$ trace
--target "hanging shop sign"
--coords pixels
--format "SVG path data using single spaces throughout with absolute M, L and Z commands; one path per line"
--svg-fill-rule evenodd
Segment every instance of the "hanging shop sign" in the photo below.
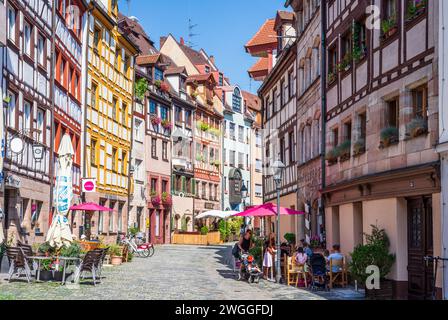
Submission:
M 92 193 L 96 192 L 96 179 L 94 178 L 86 178 L 81 180 L 83 181 L 81 182 L 82 186 L 82 192 L 85 193 Z

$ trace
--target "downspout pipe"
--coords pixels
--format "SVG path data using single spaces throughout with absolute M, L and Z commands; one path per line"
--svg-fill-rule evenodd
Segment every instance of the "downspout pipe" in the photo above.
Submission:
M 326 124 L 327 102 L 326 92 L 327 80 L 326 76 L 327 72 L 327 67 L 326 60 L 327 62 L 326 41 L 327 18 L 326 13 L 326 1 L 321 1 L 321 7 L 320 5 L 321 15 L 321 79 L 320 83 L 321 87 L 321 124 L 322 131 L 321 144 L 321 170 L 322 174 L 321 178 L 322 192 L 326 187 L 326 162 L 325 158 L 326 150 Z M 325 218 L 325 200 L 323 196 L 321 196 L 321 204 L 322 224 L 325 228 L 326 223 Z M 325 240 L 326 242 L 326 235 Z

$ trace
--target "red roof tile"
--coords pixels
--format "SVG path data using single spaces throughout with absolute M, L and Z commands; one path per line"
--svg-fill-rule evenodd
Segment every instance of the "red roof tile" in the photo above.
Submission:
M 261 58 L 247 71 L 250 73 L 260 71 L 268 70 L 269 68 L 269 58 Z
M 275 19 L 270 19 L 265 22 L 253 37 L 249 40 L 245 46 L 246 48 L 249 47 L 261 45 L 266 44 L 276 44 L 277 42 L 276 33 L 274 29 Z
M 250 109 L 252 110 L 261 111 L 261 105 L 259 97 L 246 91 L 242 91 L 243 98 L 246 102 L 246 106 Z
M 146 65 L 155 64 L 159 59 L 161 55 L 159 54 L 155 54 L 153 55 L 146 55 L 138 56 L 136 59 L 137 66 L 138 65 Z

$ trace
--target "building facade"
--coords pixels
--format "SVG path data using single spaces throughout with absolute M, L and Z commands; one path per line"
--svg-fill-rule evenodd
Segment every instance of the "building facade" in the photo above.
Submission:
M 5 112 L 5 125 L 3 149 L 4 159 L 3 171 L 4 179 L 2 193 L 6 232 L 9 237 L 26 242 L 44 241 L 44 235 L 49 226 L 49 214 L 51 209 L 49 195 L 51 191 L 50 182 L 54 175 L 53 156 L 51 152 L 53 146 L 52 129 L 52 49 L 52 1 L 41 0 L 32 2 L 24 2 L 12 0 L 6 3 L 6 24 L 7 42 L 2 55 L 3 92 L 2 101 Z
M 138 51 L 129 39 L 118 31 L 118 9 L 116 1 L 109 0 L 91 1 L 92 9 L 89 19 L 88 28 L 88 43 L 84 43 L 87 51 L 87 92 L 85 128 L 86 134 L 85 145 L 86 151 L 85 172 L 83 177 L 96 179 L 96 192 L 85 193 L 84 201 L 97 203 L 115 210 L 109 213 L 99 212 L 94 215 L 86 214 L 84 224 L 84 233 L 104 238 L 106 242 L 114 242 L 119 235 L 127 232 L 128 219 L 127 219 L 130 182 L 129 169 L 132 133 L 134 78 L 134 58 Z
M 385 229 L 390 239 L 390 251 L 396 255 L 396 260 L 389 277 L 394 282 L 394 294 L 397 298 L 428 299 L 432 293 L 433 265 L 424 261 L 425 256 L 440 255 L 440 226 L 440 166 L 439 157 L 433 147 L 437 142 L 438 128 L 438 15 L 439 1 L 423 2 L 423 9 L 411 11 L 412 2 L 405 1 L 383 0 L 374 2 L 380 9 L 382 21 L 389 21 L 388 28 L 369 29 L 366 25 L 365 8 L 370 5 L 369 1 L 348 2 L 330 1 L 325 2 L 326 25 L 327 79 L 326 96 L 327 100 L 326 127 L 326 186 L 324 190 L 327 239 L 329 245 L 339 243 L 343 252 L 347 254 L 357 245 L 363 242 L 363 233 L 371 233 L 371 224 Z M 440 279 L 436 285 L 440 294 Z
M 323 120 L 321 114 L 322 99 L 321 88 L 321 26 L 320 1 L 291 1 L 290 4 L 294 9 L 296 17 L 295 26 L 297 33 L 297 106 L 297 157 L 298 209 L 305 212 L 305 216 L 300 220 L 298 234 L 300 239 L 304 238 L 309 244 L 312 238 L 314 244 L 317 240 L 323 244 L 325 240 L 323 204 L 321 197 L 322 181 L 322 134 Z
M 267 20 L 259 31 L 246 45 L 246 51 L 253 56 L 261 57 L 258 61 L 249 71 L 250 77 L 264 81 L 258 92 L 263 105 L 263 138 L 265 145 L 263 156 L 263 201 L 277 203 L 277 192 L 275 184 L 269 170 L 274 161 L 279 160 L 286 166 L 280 190 L 280 206 L 296 209 L 297 205 L 297 107 L 296 91 L 297 67 L 297 47 L 292 39 L 284 36 L 294 36 L 294 14 L 290 12 L 278 11 L 275 19 Z M 300 235 L 299 221 L 300 217 L 283 217 L 280 221 L 280 231 L 281 237 L 286 233 L 295 233 Z M 275 231 L 275 224 L 269 218 L 265 223 L 267 232 Z M 277 40 L 276 36 L 282 36 L 281 40 Z

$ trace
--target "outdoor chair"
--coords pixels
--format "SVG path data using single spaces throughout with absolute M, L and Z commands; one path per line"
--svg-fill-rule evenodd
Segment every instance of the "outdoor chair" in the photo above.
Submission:
M 346 266 L 345 257 L 342 259 L 330 259 L 329 264 L 329 269 L 328 273 L 329 277 L 329 284 L 330 288 L 333 288 L 333 285 L 340 285 L 344 288 L 347 284 L 347 273 Z M 337 270 L 338 271 L 333 271 L 333 270 Z
M 74 280 L 75 278 L 75 282 L 79 282 L 81 275 L 83 275 L 83 272 L 90 272 L 92 275 L 94 286 L 96 286 L 96 277 L 98 273 L 98 269 L 97 269 L 101 262 L 102 252 L 98 250 L 88 251 L 87 253 L 76 270 Z
M 297 288 L 299 283 L 300 278 L 302 278 L 306 288 L 307 286 L 307 277 L 306 266 L 297 264 L 294 258 L 295 257 L 289 257 L 285 254 L 285 262 L 286 260 L 285 269 L 285 273 L 286 285 L 291 286 L 289 285 L 294 284 Z
M 100 253 L 100 260 L 99 258 L 98 263 L 96 266 L 98 278 L 99 278 L 101 282 L 101 276 L 103 265 L 105 261 L 109 247 L 105 248 L 97 249 L 93 250 L 96 251 Z
M 28 262 L 32 262 L 30 264 L 30 266 L 33 271 L 37 271 L 37 269 L 38 267 L 36 262 L 28 258 L 34 256 L 34 253 L 31 246 L 26 244 L 24 244 L 19 241 L 17 243 L 18 248 L 20 248 L 21 249 L 24 256 Z
M 320 288 L 325 290 L 329 290 L 328 285 L 327 266 L 325 258 L 321 254 L 315 253 L 310 257 L 309 263 L 310 267 L 311 282 L 310 287 L 311 290 L 316 290 Z
M 10 282 L 14 274 L 19 278 L 22 274 L 24 272 L 26 276 L 28 283 L 31 282 L 31 270 L 28 263 L 28 259 L 26 259 L 21 249 L 17 247 L 12 247 L 6 246 L 6 252 L 7 256 L 10 266 L 8 274 L 8 281 Z

